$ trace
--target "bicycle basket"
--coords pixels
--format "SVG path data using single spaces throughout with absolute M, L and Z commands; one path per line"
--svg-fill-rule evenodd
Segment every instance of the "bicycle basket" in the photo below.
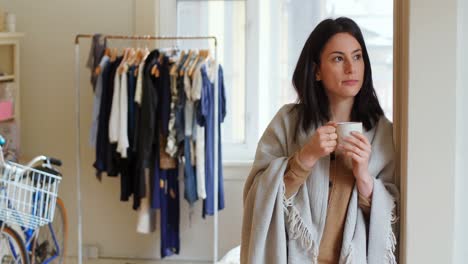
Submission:
M 47 224 L 53 220 L 58 190 L 61 179 L 59 176 L 11 162 L 0 163 L 0 220 L 8 224 L 34 229 Z

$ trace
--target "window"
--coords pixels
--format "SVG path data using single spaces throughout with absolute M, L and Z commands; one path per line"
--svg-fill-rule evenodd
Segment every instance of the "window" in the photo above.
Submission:
M 278 15 L 274 15 L 275 11 L 270 11 L 270 15 L 280 18 L 271 22 L 277 21 L 278 32 L 271 34 L 271 41 L 279 44 L 272 48 L 271 54 L 279 54 L 277 62 L 272 65 L 279 65 L 277 74 L 272 74 L 273 80 L 278 79 L 272 82 L 278 92 L 271 100 L 275 112 L 281 105 L 296 101 L 296 95 L 291 83 L 292 75 L 301 51 L 306 40 L 315 25 L 325 18 L 336 18 L 342 16 L 350 17 L 358 23 L 364 35 L 372 66 L 374 86 L 378 95 L 381 104 L 387 117 L 392 121 L 393 95 L 392 83 L 393 79 L 393 1 L 387 0 L 383 1 L 359 0 L 334 0 L 316 1 L 300 0 L 291 1 L 277 0 Z M 269 113 L 269 119 L 275 113 Z
M 228 108 L 228 115 L 222 128 L 224 160 L 252 160 L 257 141 L 274 115 L 283 104 L 296 102 L 296 95 L 291 83 L 292 75 L 300 53 L 307 38 L 313 29 L 322 19 L 330 17 L 348 16 L 356 21 L 360 26 L 364 36 L 372 65 L 374 85 L 387 118 L 392 119 L 393 91 L 393 1 L 385 0 L 377 2 L 368 0 L 295 0 L 243 1 L 179 1 L 177 3 L 177 34 L 182 35 L 215 35 L 218 39 L 218 61 L 224 66 Z M 205 43 L 201 47 L 209 45 Z
M 388 119 L 393 120 L 393 25 L 393 1 L 387 0 L 382 1 L 360 0 L 349 1 L 341 0 L 327 0 L 326 11 L 326 17 L 332 17 L 347 16 L 356 21 L 360 27 L 364 37 L 371 62 L 374 86 L 376 90 L 379 101 Z
M 217 59 L 223 67 L 227 101 L 227 115 L 222 128 L 222 137 L 225 151 L 245 145 L 246 126 L 245 115 L 246 104 L 245 65 L 245 1 L 178 1 L 177 6 L 177 31 L 179 35 L 186 36 L 216 36 L 218 41 L 217 54 Z M 209 47 L 207 41 L 201 41 L 195 46 L 204 47 Z M 191 42 L 186 48 L 193 47 L 195 43 Z M 228 159 L 236 159 L 228 154 Z

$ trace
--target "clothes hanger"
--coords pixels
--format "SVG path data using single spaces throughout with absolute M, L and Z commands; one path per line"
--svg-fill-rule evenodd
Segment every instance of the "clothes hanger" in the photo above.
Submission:
M 129 51 L 127 63 L 129 65 L 134 65 L 136 61 L 136 50 L 133 48 L 128 48 L 130 49 Z
M 192 64 L 195 57 L 197 56 L 198 52 L 195 50 L 193 50 L 191 55 L 189 55 L 189 57 L 187 59 L 186 63 L 184 65 L 183 72 L 184 76 L 186 74 L 188 74 L 188 72 Z
M 124 51 L 123 58 L 118 68 L 118 73 L 121 75 L 123 73 L 124 69 L 124 64 L 126 64 L 128 59 L 129 52 L 129 48 L 125 48 Z
M 100 74 L 101 72 L 101 67 L 99 64 L 94 70 L 94 75 L 96 76 Z M 110 54 L 111 52 L 110 48 L 106 48 L 105 47 L 104 56 L 106 56 L 110 58 Z
M 151 75 L 152 75 L 158 78 L 160 76 L 160 72 L 158 67 L 158 63 L 155 63 L 152 67 L 151 71 Z M 160 62 L 160 59 L 162 54 L 161 52 L 158 58 L 158 62 Z
M 188 53 L 187 58 L 182 66 L 182 67 L 179 73 L 179 76 L 183 76 L 185 72 L 185 70 L 187 66 L 191 59 L 192 55 L 194 51 L 193 50 L 189 50 L 189 55 Z
M 191 78 L 195 70 L 198 66 L 199 64 L 203 63 L 203 62 L 209 54 L 209 50 L 206 50 L 204 49 L 199 51 L 199 56 L 198 56 L 196 61 L 192 66 L 189 71 L 189 75 Z
M 202 58 L 203 54 L 203 50 L 200 50 L 194 58 L 192 63 L 190 64 L 188 68 L 187 73 L 189 76 L 190 77 L 191 77 L 195 68 L 198 63 L 198 61 Z
M 179 67 L 179 66 L 182 62 L 185 55 L 185 51 L 183 49 L 177 61 L 173 65 L 170 71 L 170 75 L 175 75 L 177 74 L 177 70 Z
M 192 77 L 193 72 L 195 68 L 198 63 L 198 62 L 202 56 L 200 52 L 199 52 L 194 59 L 192 64 L 190 66 L 188 70 L 188 73 L 189 77 Z
M 111 51 L 110 61 L 113 62 L 116 60 L 117 56 L 118 53 L 117 48 L 113 48 Z

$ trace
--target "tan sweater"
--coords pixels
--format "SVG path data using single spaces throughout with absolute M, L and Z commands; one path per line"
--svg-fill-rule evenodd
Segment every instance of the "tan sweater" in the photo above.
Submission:
M 325 227 L 319 250 L 318 262 L 321 264 L 333 264 L 339 262 L 342 240 L 348 205 L 351 196 L 355 181 L 352 171 L 345 167 L 342 159 L 339 155 L 335 159 L 333 154 L 330 164 L 330 174 L 329 197 L 326 221 Z M 289 160 L 285 175 L 285 181 L 286 189 L 288 189 L 288 184 L 294 184 L 300 179 L 306 178 L 310 172 L 299 160 L 296 152 Z M 359 205 L 364 212 L 367 220 L 370 212 L 371 201 L 363 196 L 359 195 Z

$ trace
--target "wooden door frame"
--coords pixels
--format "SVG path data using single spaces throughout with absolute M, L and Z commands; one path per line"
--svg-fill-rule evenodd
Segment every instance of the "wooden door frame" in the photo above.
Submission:
M 399 263 L 406 263 L 406 228 L 407 224 L 406 220 L 407 174 L 408 144 L 408 93 L 409 71 L 409 2 L 405 0 L 394 0 L 394 52 L 393 75 L 393 90 L 394 138 L 396 154 L 396 175 L 397 183 L 400 188 L 400 206 L 399 210 L 400 214 L 399 229 Z

